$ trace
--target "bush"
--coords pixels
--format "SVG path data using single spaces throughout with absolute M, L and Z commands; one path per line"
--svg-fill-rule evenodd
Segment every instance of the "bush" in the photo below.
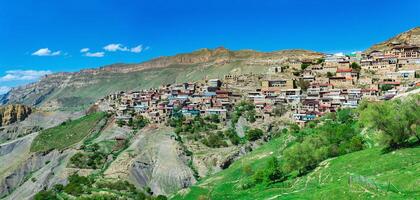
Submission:
M 244 165 L 243 168 L 243 173 L 249 176 L 253 175 L 254 173 L 254 172 L 251 166 L 249 165 Z
M 106 154 L 99 151 L 99 149 L 94 149 L 93 152 L 83 153 L 76 153 L 70 160 L 70 161 L 69 165 L 73 167 L 84 169 L 96 169 L 100 168 L 105 164 L 107 155 Z
M 240 142 L 241 139 L 237 134 L 235 130 L 231 128 L 231 129 L 226 130 L 225 133 L 224 133 L 227 138 L 229 138 L 229 139 L 233 145 L 237 145 L 241 143 Z
M 228 146 L 226 142 L 227 141 L 224 141 L 223 133 L 220 131 L 216 132 L 218 133 L 212 133 L 205 139 L 203 141 L 204 144 L 209 147 L 216 148 L 224 147 Z
M 156 198 L 156 200 L 167 200 L 167 197 L 163 195 L 158 195 Z
M 268 162 L 268 165 L 265 171 L 265 173 L 266 181 L 269 183 L 280 182 L 284 180 L 285 178 L 285 176 L 281 169 L 281 168 L 278 161 L 276 157 L 271 157 Z
M 253 177 L 254 181 L 254 182 L 258 184 L 263 182 L 264 180 L 264 173 L 265 173 L 263 169 L 259 169 L 254 175 Z
M 351 68 L 354 70 L 359 71 L 361 70 L 361 66 L 355 62 L 352 62 L 351 64 Z
M 255 128 L 256 129 L 251 129 L 247 130 L 245 134 L 246 138 L 250 141 L 254 141 L 260 139 L 263 135 L 263 131 L 261 129 Z
M 392 89 L 395 87 L 393 85 L 385 84 L 383 86 L 382 84 L 380 88 L 381 90 L 382 91 L 387 91 Z
M 58 200 L 57 196 L 56 195 L 53 191 L 41 191 L 37 193 L 34 197 L 35 200 Z
M 310 66 L 310 64 L 308 63 L 302 63 L 301 66 L 301 70 L 305 70 L 306 68 Z
M 236 105 L 232 114 L 231 115 L 232 126 L 234 126 L 238 121 L 241 116 L 245 117 L 246 120 L 252 123 L 255 122 L 256 118 L 255 120 L 256 111 L 255 113 L 255 107 L 252 102 L 242 101 L 240 103 Z
M 419 129 L 420 119 L 420 94 L 409 98 L 403 101 L 398 100 L 374 103 L 368 105 L 361 108 L 360 120 L 364 126 L 379 130 L 381 133 L 381 138 L 380 142 L 390 149 L 397 149 L 409 143 L 410 138 L 416 138 L 418 143 L 420 140 L 420 133 Z
M 140 129 L 146 126 L 149 122 L 149 120 L 142 116 L 138 116 L 133 122 L 133 127 L 137 129 Z
M 120 120 L 116 120 L 118 121 L 116 122 L 119 127 L 121 127 L 127 124 L 126 123 L 124 120 L 118 119 Z
M 355 113 L 351 110 L 345 109 L 337 112 L 336 114 L 325 117 L 323 123 L 316 125 L 311 125 L 301 130 L 297 129 L 291 132 L 296 137 L 298 142 L 290 147 L 285 149 L 283 153 L 284 163 L 283 169 L 290 173 L 295 169 L 299 174 L 303 174 L 316 167 L 318 163 L 328 158 L 345 154 L 363 149 L 364 145 L 364 142 L 356 127 Z
M 305 91 L 309 88 L 310 84 L 310 82 L 308 81 L 302 80 L 304 79 L 299 79 L 297 82 L 297 86 L 299 87 L 304 91 Z
M 92 182 L 88 177 L 80 176 L 76 174 L 72 174 L 74 175 L 69 176 L 68 180 L 69 182 L 64 188 L 64 192 L 65 192 L 74 196 L 79 196 L 85 192 L 87 192 L 88 186 L 89 186 L 93 183 Z
M 327 77 L 330 78 L 334 76 L 335 74 L 331 72 L 327 72 Z

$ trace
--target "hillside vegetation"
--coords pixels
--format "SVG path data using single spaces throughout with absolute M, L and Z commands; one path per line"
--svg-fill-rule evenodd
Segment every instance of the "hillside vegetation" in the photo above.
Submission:
M 360 151 L 324 161 L 312 172 L 304 176 L 291 179 L 281 183 L 269 184 L 267 185 L 263 184 L 247 189 L 241 188 L 241 183 L 247 180 L 252 175 L 247 175 L 245 166 L 250 166 L 249 171 L 257 171 L 258 169 L 265 168 L 268 161 L 273 154 L 275 156 L 279 154 L 277 147 L 284 142 L 281 138 L 273 141 L 258 150 L 234 163 L 230 168 L 215 175 L 202 180 L 199 184 L 177 194 L 173 199 L 188 199 L 192 200 L 199 199 L 278 199 L 364 199 L 368 198 L 385 199 L 415 199 L 420 195 L 420 191 L 417 186 L 420 179 L 420 156 L 420 147 L 408 148 L 395 151 L 391 153 L 384 154 L 379 147 Z
M 99 113 L 94 113 L 75 120 L 69 120 L 56 127 L 44 130 L 39 133 L 32 143 L 30 150 L 33 152 L 43 152 L 48 151 L 54 149 L 64 149 L 70 146 L 79 142 L 94 131 L 99 122 L 107 115 L 101 112 L 97 112 Z
M 309 123 L 305 128 L 300 129 L 296 126 L 292 126 L 287 130 L 281 131 L 276 138 L 250 154 L 233 163 L 228 169 L 209 177 L 202 179 L 198 184 L 176 194 L 172 199 L 364 199 L 368 198 L 385 199 L 414 199 L 420 195 L 420 191 L 417 186 L 420 180 L 419 133 L 420 96 L 416 95 L 401 101 L 376 102 L 364 103 L 356 110 L 343 110 L 326 116 L 317 121 Z

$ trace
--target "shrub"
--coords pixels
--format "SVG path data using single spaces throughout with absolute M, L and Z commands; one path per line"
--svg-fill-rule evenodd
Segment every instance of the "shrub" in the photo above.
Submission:
M 361 66 L 355 62 L 352 62 L 351 65 L 350 65 L 353 70 L 360 71 L 361 70 Z
M 254 172 L 251 166 L 249 165 L 244 165 L 243 168 L 244 175 L 245 174 L 249 176 L 253 175 L 254 173 Z
M 263 169 L 259 169 L 254 175 L 253 177 L 254 181 L 254 182 L 258 184 L 263 182 L 264 180 L 264 173 L 265 173 Z
M 254 141 L 260 139 L 263 135 L 263 131 L 261 129 L 255 128 L 256 129 L 251 129 L 247 130 L 245 134 L 246 138 L 250 141 Z
M 383 86 L 382 84 L 380 88 L 381 90 L 382 91 L 387 91 L 392 89 L 395 87 L 393 85 L 385 84 Z
M 265 176 L 268 183 L 279 182 L 283 181 L 285 178 L 285 176 L 281 169 L 281 168 L 278 161 L 276 157 L 271 157 L 268 162 L 267 168 L 266 168 L 265 172 Z
M 310 64 L 308 63 L 302 63 L 301 66 L 301 70 L 305 70 L 306 68 L 310 66 Z
M 56 195 L 53 191 L 41 191 L 37 193 L 34 198 L 36 200 L 58 200 L 57 196 Z
M 327 72 L 327 77 L 330 78 L 334 76 L 335 74 L 331 72 Z
M 76 174 L 72 174 L 74 175 L 69 176 L 68 180 L 69 182 L 64 188 L 64 192 L 65 192 L 74 196 L 78 196 L 86 192 L 85 188 L 90 185 L 92 184 L 92 182 L 88 177 L 80 176 Z
M 163 195 L 158 195 L 156 198 L 156 200 L 167 200 L 167 197 Z
M 142 116 L 138 116 L 133 122 L 133 127 L 137 129 L 140 129 L 144 127 L 149 123 L 148 119 L 146 119 L 146 118 Z
M 212 133 L 207 137 L 208 138 L 203 140 L 203 144 L 204 144 L 209 147 L 215 148 L 224 147 L 228 146 L 226 142 L 225 140 L 224 142 L 223 133 L 221 132 L 217 132 L 219 133 Z
M 284 171 L 291 172 L 295 169 L 299 174 L 303 174 L 316 167 L 318 163 L 328 158 L 349 153 L 363 149 L 364 143 L 363 139 L 358 134 L 354 112 L 346 109 L 338 111 L 336 114 L 324 118 L 323 122 L 316 126 L 312 125 L 300 130 L 294 130 L 292 134 L 296 137 L 298 142 L 290 147 L 286 148 L 283 153 L 284 164 L 283 167 Z
M 225 134 L 225 136 L 229 138 L 229 139 L 233 145 L 237 145 L 241 143 L 240 142 L 241 139 L 237 134 L 235 130 L 231 128 L 231 129 L 226 130 L 224 134 Z
M 419 129 L 420 119 L 420 94 L 409 98 L 403 101 L 398 100 L 375 103 L 370 104 L 361 108 L 360 120 L 363 124 L 365 126 L 379 130 L 381 133 L 381 138 L 380 142 L 390 149 L 397 149 L 407 144 L 411 138 L 416 138 L 418 143 L 420 140 L 420 133 Z

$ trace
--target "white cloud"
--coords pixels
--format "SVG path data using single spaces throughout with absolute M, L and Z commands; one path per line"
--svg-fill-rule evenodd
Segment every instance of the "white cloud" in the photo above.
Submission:
M 32 55 L 37 56 L 57 56 L 61 54 L 61 51 L 54 51 L 54 52 L 52 51 L 48 48 L 42 48 L 32 53 Z
M 40 78 L 45 75 L 51 74 L 53 72 L 49 70 L 38 70 L 40 71 L 34 70 L 8 70 L 10 71 L 6 71 L 6 75 L 0 77 L 0 82 L 17 81 L 29 81 L 36 80 Z
M 130 51 L 134 53 L 141 53 L 143 50 L 143 45 L 138 45 L 138 46 L 131 48 Z
M 11 90 L 11 88 L 6 86 L 0 86 L 0 95 L 5 94 Z
M 121 44 L 110 44 L 108 45 L 107 45 L 103 48 L 104 50 L 113 52 L 118 51 L 129 51 L 129 49 Z
M 102 52 L 97 52 L 93 53 L 87 52 L 86 51 L 85 56 L 90 57 L 104 57 L 104 54 L 106 53 Z
M 83 48 L 79 51 L 82 53 L 85 53 L 89 51 L 91 49 L 87 48 Z

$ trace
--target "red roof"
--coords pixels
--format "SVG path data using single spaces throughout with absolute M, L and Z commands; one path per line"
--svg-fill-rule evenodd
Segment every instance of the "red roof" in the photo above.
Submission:
M 346 68 L 348 69 L 337 69 L 336 73 L 337 71 L 337 73 L 348 72 L 352 72 L 352 69 L 350 68 Z
M 396 81 L 385 81 L 380 83 L 381 84 L 395 85 L 400 85 L 400 82 Z

